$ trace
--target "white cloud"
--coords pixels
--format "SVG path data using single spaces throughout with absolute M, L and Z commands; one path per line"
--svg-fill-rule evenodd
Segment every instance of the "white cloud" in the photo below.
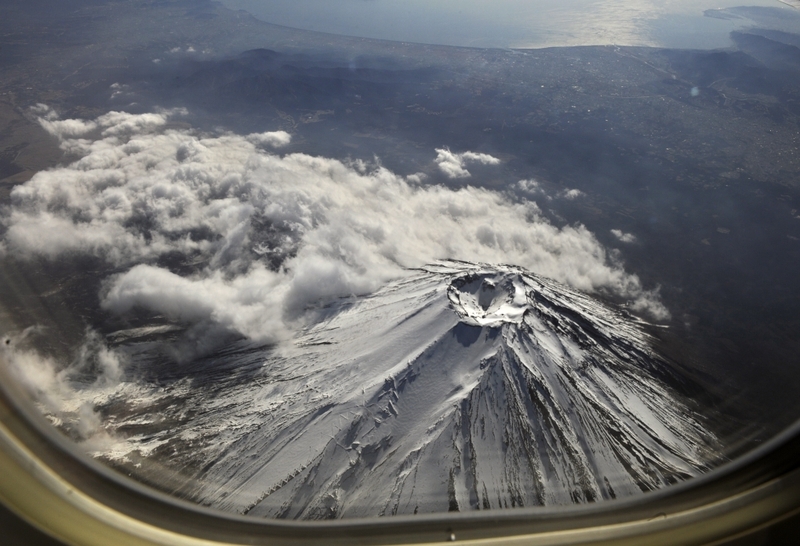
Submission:
M 568 200 L 573 200 L 577 198 L 581 197 L 585 195 L 585 193 L 577 189 L 571 189 L 567 190 L 563 190 L 558 196 Z
M 105 451 L 115 440 L 103 430 L 101 418 L 94 411 L 95 404 L 113 395 L 120 388 L 123 363 L 123 357 L 107 348 L 98 334 L 87 330 L 84 340 L 65 365 L 56 359 L 44 355 L 35 349 L 41 344 L 41 337 L 48 333 L 40 327 L 32 327 L 18 333 L 4 336 L 0 349 L 0 355 L 15 379 L 17 384 L 35 399 L 44 413 L 53 423 L 67 425 L 71 435 L 91 449 Z M 87 382 L 87 377 L 92 377 L 93 381 Z
M 120 436 L 113 431 L 114 423 L 105 419 L 96 409 L 120 401 L 149 405 L 163 398 L 163 389 L 155 389 L 135 377 L 126 377 L 124 370 L 127 363 L 125 354 L 108 348 L 100 335 L 90 329 L 86 331 L 82 344 L 68 355 L 45 356 L 40 349 L 49 331 L 40 327 L 32 327 L 21 332 L 5 333 L 0 344 L 0 357 L 20 388 L 38 405 L 43 415 L 94 456 L 128 461 L 128 455 L 134 449 L 146 456 L 165 441 L 147 434 L 127 433 Z M 189 382 L 171 385 L 170 389 L 188 389 Z
M 625 243 L 635 243 L 638 239 L 632 234 L 623 232 L 617 229 L 612 229 L 611 232 L 620 242 Z
M 461 153 L 453 153 L 447 148 L 436 149 L 437 155 L 434 161 L 436 162 L 440 170 L 449 178 L 453 179 L 470 177 L 471 173 L 464 167 L 467 162 L 475 162 L 487 165 L 496 165 L 500 163 L 500 160 L 488 154 L 478 153 L 469 151 Z
M 656 295 L 644 290 L 638 278 L 620 268 L 590 231 L 580 225 L 557 227 L 547 222 L 534 202 L 513 203 L 500 193 L 468 186 L 456 190 L 409 181 L 378 165 L 348 164 L 332 159 L 301 154 L 274 155 L 260 146 L 288 143 L 290 136 L 284 133 L 212 136 L 166 126 L 171 112 L 137 115 L 113 112 L 94 120 L 48 125 L 64 147 L 82 155 L 75 163 L 39 173 L 12 191 L 11 205 L 3 215 L 6 251 L 21 257 L 90 254 L 127 271 L 108 279 L 101 298 L 104 308 L 120 313 L 139 306 L 189 324 L 211 325 L 262 340 L 281 340 L 294 319 L 320 299 L 368 293 L 414 268 L 441 258 L 516 264 L 588 292 L 602 290 L 628 299 L 655 317 L 667 316 Z M 183 277 L 153 264 L 166 254 L 183 256 L 185 264 L 195 264 L 192 274 Z M 497 162 L 496 158 L 467 152 L 458 160 Z M 97 128 L 77 138 L 73 127 L 94 124 Z M 457 157 L 447 150 L 437 150 L 442 157 Z
M 544 194 L 544 190 L 542 189 L 540 184 L 537 180 L 531 179 L 525 179 L 517 182 L 517 186 L 519 190 L 526 194 L 531 195 Z
M 415 184 L 420 184 L 425 181 L 429 177 L 424 173 L 420 172 L 412 174 L 406 176 L 406 180 L 410 183 Z
M 668 310 L 660 303 L 658 293 L 658 287 L 655 290 L 642 292 L 639 296 L 634 299 L 630 306 L 634 312 L 647 314 L 659 321 L 663 321 L 668 320 L 671 316 Z
M 111 279 L 102 301 L 103 308 L 119 313 L 127 312 L 137 306 L 151 310 L 177 321 L 191 324 L 208 323 L 254 338 L 276 340 L 285 336 L 286 330 L 279 311 L 287 289 L 285 277 L 269 270 L 256 262 L 247 272 L 229 279 L 220 271 L 215 271 L 205 276 L 185 278 L 160 268 L 142 264 L 135 266 L 127 272 Z
M 267 132 L 247 135 L 246 139 L 255 145 L 269 147 L 282 147 L 288 145 L 291 141 L 291 135 L 284 131 L 277 131 L 275 132 Z
M 62 147 L 74 151 L 81 151 L 86 150 L 84 142 L 74 137 L 89 137 L 94 131 L 100 131 L 102 136 L 125 136 L 150 132 L 165 125 L 169 116 L 186 114 L 185 109 L 176 109 L 155 113 L 135 114 L 113 111 L 99 117 L 92 121 L 73 119 L 60 120 L 57 113 L 44 104 L 38 104 L 30 110 L 39 116 L 38 121 L 45 130 L 62 141 Z M 122 89 L 127 86 L 112 84 L 111 89 Z
M 29 108 L 30 112 L 35 115 L 46 120 L 51 120 L 58 119 L 58 114 L 52 109 L 47 105 L 43 103 L 37 103 L 37 104 Z
M 115 83 L 109 86 L 112 91 L 112 95 L 111 93 L 110 99 L 114 99 L 125 94 L 129 94 L 129 86 L 125 84 Z
M 131 114 L 123 112 L 117 112 L 113 111 L 101 116 L 97 120 L 97 125 L 102 128 L 102 136 L 119 136 L 137 134 L 151 131 L 165 125 L 170 114 L 166 112 L 162 113 Z
M 85 135 L 90 132 L 95 130 L 98 126 L 95 122 L 73 119 L 63 120 L 43 118 L 39 118 L 39 122 L 46 131 L 54 135 L 65 137 L 76 137 Z

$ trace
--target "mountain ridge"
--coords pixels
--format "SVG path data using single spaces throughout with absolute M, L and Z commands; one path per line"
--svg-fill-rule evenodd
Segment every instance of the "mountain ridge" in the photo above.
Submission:
M 513 266 L 494 266 L 449 261 L 423 268 L 371 295 L 333 302 L 324 315 L 291 343 L 242 356 L 262 364 L 252 380 L 220 387 L 216 396 L 205 399 L 196 391 L 186 396 L 201 397 L 202 411 L 177 428 L 159 433 L 167 445 L 173 437 L 193 437 L 195 463 L 203 469 L 175 493 L 213 507 L 259 517 L 318 519 L 580 503 L 638 494 L 701 474 L 717 459 L 717 440 L 685 401 L 655 374 L 671 373 L 668 362 L 653 351 L 639 321 L 591 297 Z

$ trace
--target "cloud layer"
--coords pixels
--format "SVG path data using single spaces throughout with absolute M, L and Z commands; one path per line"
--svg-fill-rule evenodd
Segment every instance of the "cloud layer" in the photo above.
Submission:
M 443 258 L 519 265 L 588 292 L 602 290 L 628 299 L 633 306 L 661 319 L 668 315 L 655 296 L 642 288 L 639 279 L 614 262 L 591 232 L 581 225 L 557 227 L 545 220 L 534 201 L 515 201 L 500 193 L 468 186 L 457 190 L 411 182 L 387 169 L 303 154 L 278 155 L 272 150 L 290 143 L 290 135 L 281 132 L 209 135 L 169 125 L 170 112 L 136 115 L 113 111 L 94 120 L 59 120 L 51 110 L 38 108 L 41 126 L 60 139 L 61 147 L 80 158 L 67 165 L 39 173 L 11 193 L 11 206 L 3 213 L 5 250 L 21 257 L 42 256 L 53 259 L 66 255 L 93 255 L 125 271 L 109 279 L 100 299 L 103 308 L 122 313 L 139 306 L 189 324 L 208 323 L 260 340 L 281 340 L 291 329 L 291 323 L 321 299 L 371 292 L 410 269 Z M 441 148 L 435 161 L 445 174 L 464 177 L 464 162 L 499 163 L 493 156 L 468 152 L 459 155 Z M 165 258 L 182 260 L 181 275 L 162 265 Z

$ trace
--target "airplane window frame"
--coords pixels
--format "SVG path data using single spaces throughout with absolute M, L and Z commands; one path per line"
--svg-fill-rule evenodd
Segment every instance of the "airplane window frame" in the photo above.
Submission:
M 541 506 L 496 510 L 315 521 L 264 519 L 227 513 L 185 501 L 149 487 L 91 458 L 86 452 L 52 426 L 20 389 L 0 358 L 0 503 L 41 531 L 67 544 L 151 544 L 155 545 L 266 544 L 414 544 L 447 542 L 509 544 L 635 543 L 662 544 L 702 544 L 727 540 L 800 514 L 800 420 L 756 448 L 741 454 L 696 478 L 631 497 L 572 506 Z

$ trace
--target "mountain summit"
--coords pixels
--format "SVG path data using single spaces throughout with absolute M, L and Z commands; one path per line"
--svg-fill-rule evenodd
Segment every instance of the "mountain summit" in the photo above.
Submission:
M 180 438 L 192 444 L 184 460 L 200 470 L 174 492 L 207 505 L 262 517 L 315 519 L 579 503 L 632 495 L 701 474 L 715 457 L 716 441 L 687 403 L 664 379 L 675 375 L 669 362 L 655 353 L 639 321 L 591 297 L 516 267 L 450 262 L 431 265 L 366 297 L 341 299 L 320 310 L 316 322 L 287 344 L 257 349 L 243 340 L 206 359 L 205 366 L 255 370 L 244 381 L 241 376 L 196 383 L 185 393 L 195 410 L 154 435 L 165 446 Z M 127 419 L 141 421 L 144 408 Z

